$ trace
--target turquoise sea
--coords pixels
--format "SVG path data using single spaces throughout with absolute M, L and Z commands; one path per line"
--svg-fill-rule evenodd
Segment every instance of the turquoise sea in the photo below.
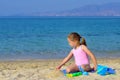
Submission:
M 7 18 L 8 17 L 4 18 L 0 18 L 0 60 L 7 60 L 26 59 L 54 59 L 63 58 L 68 54 L 71 49 L 67 41 L 67 35 L 71 32 L 77 32 L 86 39 L 88 47 L 97 57 L 120 57 L 120 18 L 109 17 L 101 17 L 103 18 L 97 17 L 51 17 L 30 17 L 24 18 L 26 17 L 18 18 L 20 17 L 11 18 L 13 17 Z

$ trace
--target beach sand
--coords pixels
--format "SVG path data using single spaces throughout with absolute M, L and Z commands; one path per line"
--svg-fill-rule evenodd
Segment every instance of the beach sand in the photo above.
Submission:
M 82 76 L 84 75 L 80 76 L 71 78 L 66 77 L 59 71 L 55 69 L 56 67 L 61 61 L 60 59 L 40 60 L 25 60 L 21 61 L 23 60 L 15 61 L 0 61 L 0 80 L 120 80 L 120 58 L 102 58 L 104 59 L 100 58 L 102 59 L 96 59 L 98 60 L 98 64 L 106 65 L 115 69 L 116 69 L 116 74 L 114 75 L 101 76 L 96 73 L 90 73 L 89 76 Z M 62 67 L 62 69 L 65 69 L 69 64 L 73 63 L 73 60 L 72 60 L 67 63 L 67 64 Z

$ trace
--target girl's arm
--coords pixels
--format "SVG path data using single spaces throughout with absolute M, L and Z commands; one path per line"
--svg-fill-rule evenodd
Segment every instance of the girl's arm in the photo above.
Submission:
M 59 69 L 72 58 L 73 54 L 71 51 L 68 56 L 65 58 L 63 60 L 59 66 L 56 68 Z
M 94 55 L 86 46 L 82 45 L 82 49 L 90 56 L 93 62 L 94 66 L 94 70 L 97 70 L 97 61 Z

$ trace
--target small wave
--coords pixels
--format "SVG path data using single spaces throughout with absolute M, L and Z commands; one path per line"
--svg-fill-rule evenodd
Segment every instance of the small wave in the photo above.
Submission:
M 100 34 L 94 34 L 96 33 L 93 34 L 89 33 L 84 35 L 91 36 L 103 36 Z
M 115 35 L 120 35 L 120 32 L 114 32 Z

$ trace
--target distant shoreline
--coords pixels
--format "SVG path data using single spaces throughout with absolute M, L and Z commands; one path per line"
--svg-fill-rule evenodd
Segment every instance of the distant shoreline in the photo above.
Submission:
M 120 18 L 120 16 L 0 16 L 0 18 Z

